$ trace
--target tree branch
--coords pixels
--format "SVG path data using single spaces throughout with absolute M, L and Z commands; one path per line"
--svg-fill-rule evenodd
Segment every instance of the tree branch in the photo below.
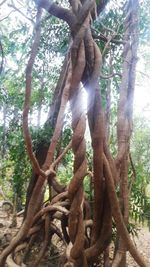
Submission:
M 45 176 L 49 176 L 52 172 L 55 174 L 54 167 L 55 169 L 56 165 L 60 164 L 59 163 L 68 151 L 72 146 L 72 141 L 69 142 L 69 143 L 63 151 L 55 161 L 53 162 L 48 170 L 46 170 L 45 174 L 47 175 Z
M 100 74 L 100 78 L 105 79 L 109 79 L 115 76 L 119 76 L 121 79 L 122 75 L 119 73 L 112 73 L 106 76 L 101 73 Z
M 129 196 L 131 193 L 131 191 L 133 183 L 136 179 L 136 172 L 134 164 L 132 158 L 131 153 L 129 153 L 129 158 L 132 170 L 131 183 L 130 181 L 129 192 Z
M 0 22 L 4 21 L 6 19 L 14 12 L 16 11 L 14 10 L 12 10 L 12 11 L 8 13 L 9 14 L 1 19 L 0 18 Z
M 4 0 L 0 3 L 0 7 L 1 6 L 8 0 Z
M 4 59 L 4 53 L 1 40 L 0 41 L 0 49 L 2 60 L 1 58 L 0 71 L 0 75 L 3 69 Z
M 92 35 L 94 39 L 103 40 L 101 41 L 108 42 L 108 37 L 107 37 L 101 33 L 99 34 L 101 35 L 95 34 L 95 33 L 93 29 L 92 30 Z M 111 42 L 112 43 L 120 45 L 127 43 L 126 42 L 122 40 L 112 39 Z
M 33 24 L 34 24 L 34 21 L 30 18 L 25 15 L 21 10 L 14 5 L 12 4 L 8 4 L 8 6 L 13 8 L 14 10 L 18 12 L 24 17 L 28 20 Z
M 74 23 L 75 16 L 74 15 L 70 10 L 59 6 L 51 1 L 52 0 L 34 0 L 34 1 L 39 7 L 43 8 L 51 14 L 58 18 L 63 20 L 66 21 L 69 26 L 70 26 L 71 28 Z
M 27 152 L 31 162 L 35 170 L 35 172 L 45 178 L 46 177 L 44 172 L 41 170 L 38 162 L 33 152 L 32 145 L 32 141 L 29 129 L 28 122 L 28 115 L 30 107 L 31 86 L 32 78 L 32 72 L 33 66 L 38 50 L 38 48 L 40 40 L 40 33 L 41 33 L 40 29 L 40 25 L 39 23 L 41 19 L 41 15 L 42 13 L 40 8 L 37 13 L 36 24 L 36 31 L 34 41 L 32 45 L 32 47 L 30 57 L 27 65 L 26 72 L 26 85 L 25 98 L 23 114 L 23 129 L 25 141 L 26 142 Z

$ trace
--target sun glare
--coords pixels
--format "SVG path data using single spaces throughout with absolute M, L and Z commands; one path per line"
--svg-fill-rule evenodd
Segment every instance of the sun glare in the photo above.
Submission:
M 145 61 L 143 58 L 139 60 L 137 64 L 136 77 L 135 93 L 134 100 L 134 114 L 137 115 L 141 115 L 145 117 L 150 117 L 150 88 L 149 83 L 150 85 L 150 71 L 148 71 L 148 69 L 145 65 Z

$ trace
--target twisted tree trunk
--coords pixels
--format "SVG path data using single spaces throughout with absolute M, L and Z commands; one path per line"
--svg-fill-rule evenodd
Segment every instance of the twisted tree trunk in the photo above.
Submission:
M 137 251 L 131 240 L 127 229 L 128 219 L 128 159 L 130 143 L 132 119 L 132 110 L 135 75 L 136 58 L 137 50 L 137 40 L 135 37 L 137 33 L 137 19 L 138 1 L 129 0 L 125 25 L 125 38 L 123 70 L 118 111 L 117 137 L 118 143 L 118 152 L 116 160 L 113 159 L 108 146 L 108 133 L 106 130 L 105 111 L 102 104 L 102 96 L 99 79 L 103 62 L 101 52 L 93 38 L 91 30 L 91 18 L 96 18 L 96 13 L 102 11 L 108 1 L 70 0 L 70 9 L 66 9 L 48 0 L 39 1 L 35 1 L 38 6 L 38 17 L 41 13 L 41 8 L 45 9 L 51 14 L 67 22 L 70 28 L 72 39 L 67 56 L 66 69 L 62 71 L 62 75 L 59 88 L 60 96 L 56 105 L 58 108 L 54 132 L 43 165 L 39 163 L 32 150 L 32 142 L 28 126 L 28 116 L 31 88 L 31 82 L 32 70 L 38 46 L 39 38 L 39 23 L 38 25 L 28 65 L 26 79 L 26 94 L 24 110 L 24 132 L 27 149 L 28 154 L 36 174 L 36 181 L 33 185 L 30 198 L 28 204 L 24 221 L 18 233 L 3 252 L 0 257 L 0 266 L 3 267 L 7 257 L 22 242 L 26 241 L 31 242 L 33 233 L 37 233 L 44 225 L 44 236 L 43 247 L 38 256 L 31 265 L 36 267 L 44 255 L 53 234 L 56 233 L 60 238 L 65 239 L 67 246 L 63 266 L 68 267 L 84 267 L 91 266 L 99 261 L 99 256 L 106 251 L 111 240 L 112 228 L 112 217 L 116 225 L 119 240 L 114 259 L 110 266 L 117 267 L 126 265 L 125 257 L 127 249 L 140 267 L 148 267 L 148 265 Z M 54 186 L 56 173 L 55 168 L 72 144 L 74 156 L 74 161 L 73 176 L 69 184 L 64 190 L 64 192 L 59 192 L 46 206 L 40 207 L 43 191 L 48 179 L 51 181 L 52 186 Z M 93 207 L 93 213 L 90 211 L 87 199 L 85 198 L 83 182 L 84 178 L 87 174 L 86 147 L 84 138 L 86 126 L 86 111 L 90 131 L 93 157 L 93 182 L 94 186 Z M 72 131 L 73 129 L 72 141 L 59 157 L 55 159 L 55 151 L 62 131 L 65 108 L 69 100 L 72 114 Z M 88 95 L 87 111 L 83 107 L 83 85 Z M 53 222 L 54 217 L 61 221 L 62 229 L 62 234 Z M 118 184 L 120 188 L 120 198 L 118 199 L 115 188 Z

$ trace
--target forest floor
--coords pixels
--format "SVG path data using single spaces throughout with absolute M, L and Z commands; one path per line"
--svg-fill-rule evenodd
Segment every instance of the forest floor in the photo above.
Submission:
M 21 224 L 22 218 L 18 217 L 17 220 L 17 227 L 13 228 L 10 228 L 11 223 L 12 221 L 12 217 L 10 216 L 8 217 L 6 212 L 2 211 L 1 207 L 0 210 L 0 253 L 6 245 L 9 244 L 9 243 L 11 239 L 15 234 L 18 230 Z M 150 233 L 147 227 L 145 226 L 138 226 L 138 237 L 134 237 L 134 239 L 133 240 L 138 250 L 143 256 L 148 263 L 150 264 Z M 57 260 L 58 256 L 57 251 L 54 251 L 56 252 L 56 256 L 54 252 L 53 256 L 51 254 L 51 259 L 55 261 L 53 263 L 49 265 L 48 262 L 50 262 L 49 260 L 43 261 L 40 265 L 40 267 L 49 266 L 49 267 L 53 266 L 57 266 L 56 265 L 55 257 Z M 138 266 L 128 252 L 127 259 L 127 266 L 130 267 L 138 267 Z M 63 246 L 62 245 L 62 244 L 58 244 L 58 246 Z M 60 251 L 60 247 L 59 248 L 59 253 Z M 48 256 L 47 254 L 47 256 L 46 259 Z
M 134 237 L 134 242 L 138 250 L 143 256 L 149 265 L 150 267 L 150 232 L 148 228 L 149 227 L 143 226 L 139 226 L 138 237 Z M 138 267 L 138 266 L 133 259 L 129 254 L 128 252 L 128 266 L 131 267 Z

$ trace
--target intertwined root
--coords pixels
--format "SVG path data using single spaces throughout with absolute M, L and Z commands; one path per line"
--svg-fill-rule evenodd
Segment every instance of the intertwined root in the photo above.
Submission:
M 127 177 L 127 159 L 129 151 L 129 144 L 131 132 L 130 125 L 132 121 L 132 98 L 134 86 L 134 77 L 130 80 L 131 76 L 135 71 L 135 66 L 133 50 L 132 31 L 130 30 L 128 34 L 129 40 L 126 40 L 124 64 L 123 68 L 122 83 L 118 113 L 118 153 L 116 162 L 112 157 L 107 144 L 108 137 L 106 132 L 107 124 L 102 105 L 102 99 L 99 87 L 99 80 L 102 64 L 102 56 L 99 48 L 92 37 L 91 26 L 91 18 L 95 17 L 94 11 L 96 6 L 96 1 L 82 1 L 70 1 L 72 8 L 68 13 L 66 9 L 62 9 L 55 5 L 48 5 L 46 1 L 37 1 L 39 5 L 58 17 L 63 18 L 68 23 L 71 28 L 72 40 L 67 57 L 68 61 L 61 84 L 61 99 L 55 128 L 43 167 L 41 168 L 33 152 L 31 138 L 28 125 L 28 116 L 31 91 L 31 84 L 32 70 L 40 39 L 40 25 L 41 9 L 39 8 L 37 15 L 37 24 L 35 38 L 32 49 L 26 72 L 26 93 L 23 117 L 23 126 L 25 139 L 27 147 L 27 151 L 35 172 L 39 175 L 33 189 L 29 202 L 25 218 L 21 227 L 18 233 L 12 240 L 9 245 L 2 253 L 0 257 L 0 267 L 3 267 L 8 255 L 15 254 L 15 249 L 21 244 L 27 241 L 27 245 L 23 259 L 24 263 L 36 237 L 42 233 L 43 246 L 37 258 L 33 260 L 30 266 L 36 267 L 44 256 L 54 234 L 57 234 L 60 239 L 64 242 L 66 249 L 63 266 L 68 267 L 86 267 L 98 261 L 99 255 L 104 252 L 107 252 L 108 246 L 111 240 L 112 228 L 112 218 L 114 219 L 119 237 L 124 242 L 123 253 L 128 249 L 140 267 L 148 267 L 134 246 L 129 236 L 126 226 L 128 219 L 126 200 L 128 195 L 122 194 L 124 213 L 122 216 L 115 187 L 122 177 L 125 184 Z M 89 125 L 93 155 L 92 169 L 93 195 L 93 204 L 91 208 L 85 196 L 83 182 L 84 178 L 88 172 L 88 168 L 86 158 L 86 147 L 84 138 L 86 127 L 86 117 Z M 56 167 L 71 146 L 75 157 L 74 158 L 73 175 L 68 186 L 64 188 L 56 181 Z M 72 114 L 72 127 L 73 133 L 71 142 L 61 155 L 55 160 L 55 153 L 58 141 L 62 132 L 65 110 L 68 100 L 70 103 L 70 107 Z M 45 206 L 41 205 L 43 193 L 47 181 L 56 190 L 57 194 L 51 202 L 47 202 Z M 127 30 L 130 25 L 135 26 L 135 22 L 131 20 L 136 14 L 135 7 L 132 0 L 130 0 L 127 15 Z M 88 103 L 85 111 L 83 107 L 83 85 L 88 95 Z M 61 222 L 61 231 L 54 222 L 54 218 Z M 10 255 L 7 260 L 13 265 L 13 259 Z M 127 107 L 128 102 L 130 102 L 129 110 L 123 108 Z M 126 62 L 131 67 L 126 68 Z M 112 265 L 117 264 L 115 259 Z M 126 116 L 129 112 L 131 116 Z

